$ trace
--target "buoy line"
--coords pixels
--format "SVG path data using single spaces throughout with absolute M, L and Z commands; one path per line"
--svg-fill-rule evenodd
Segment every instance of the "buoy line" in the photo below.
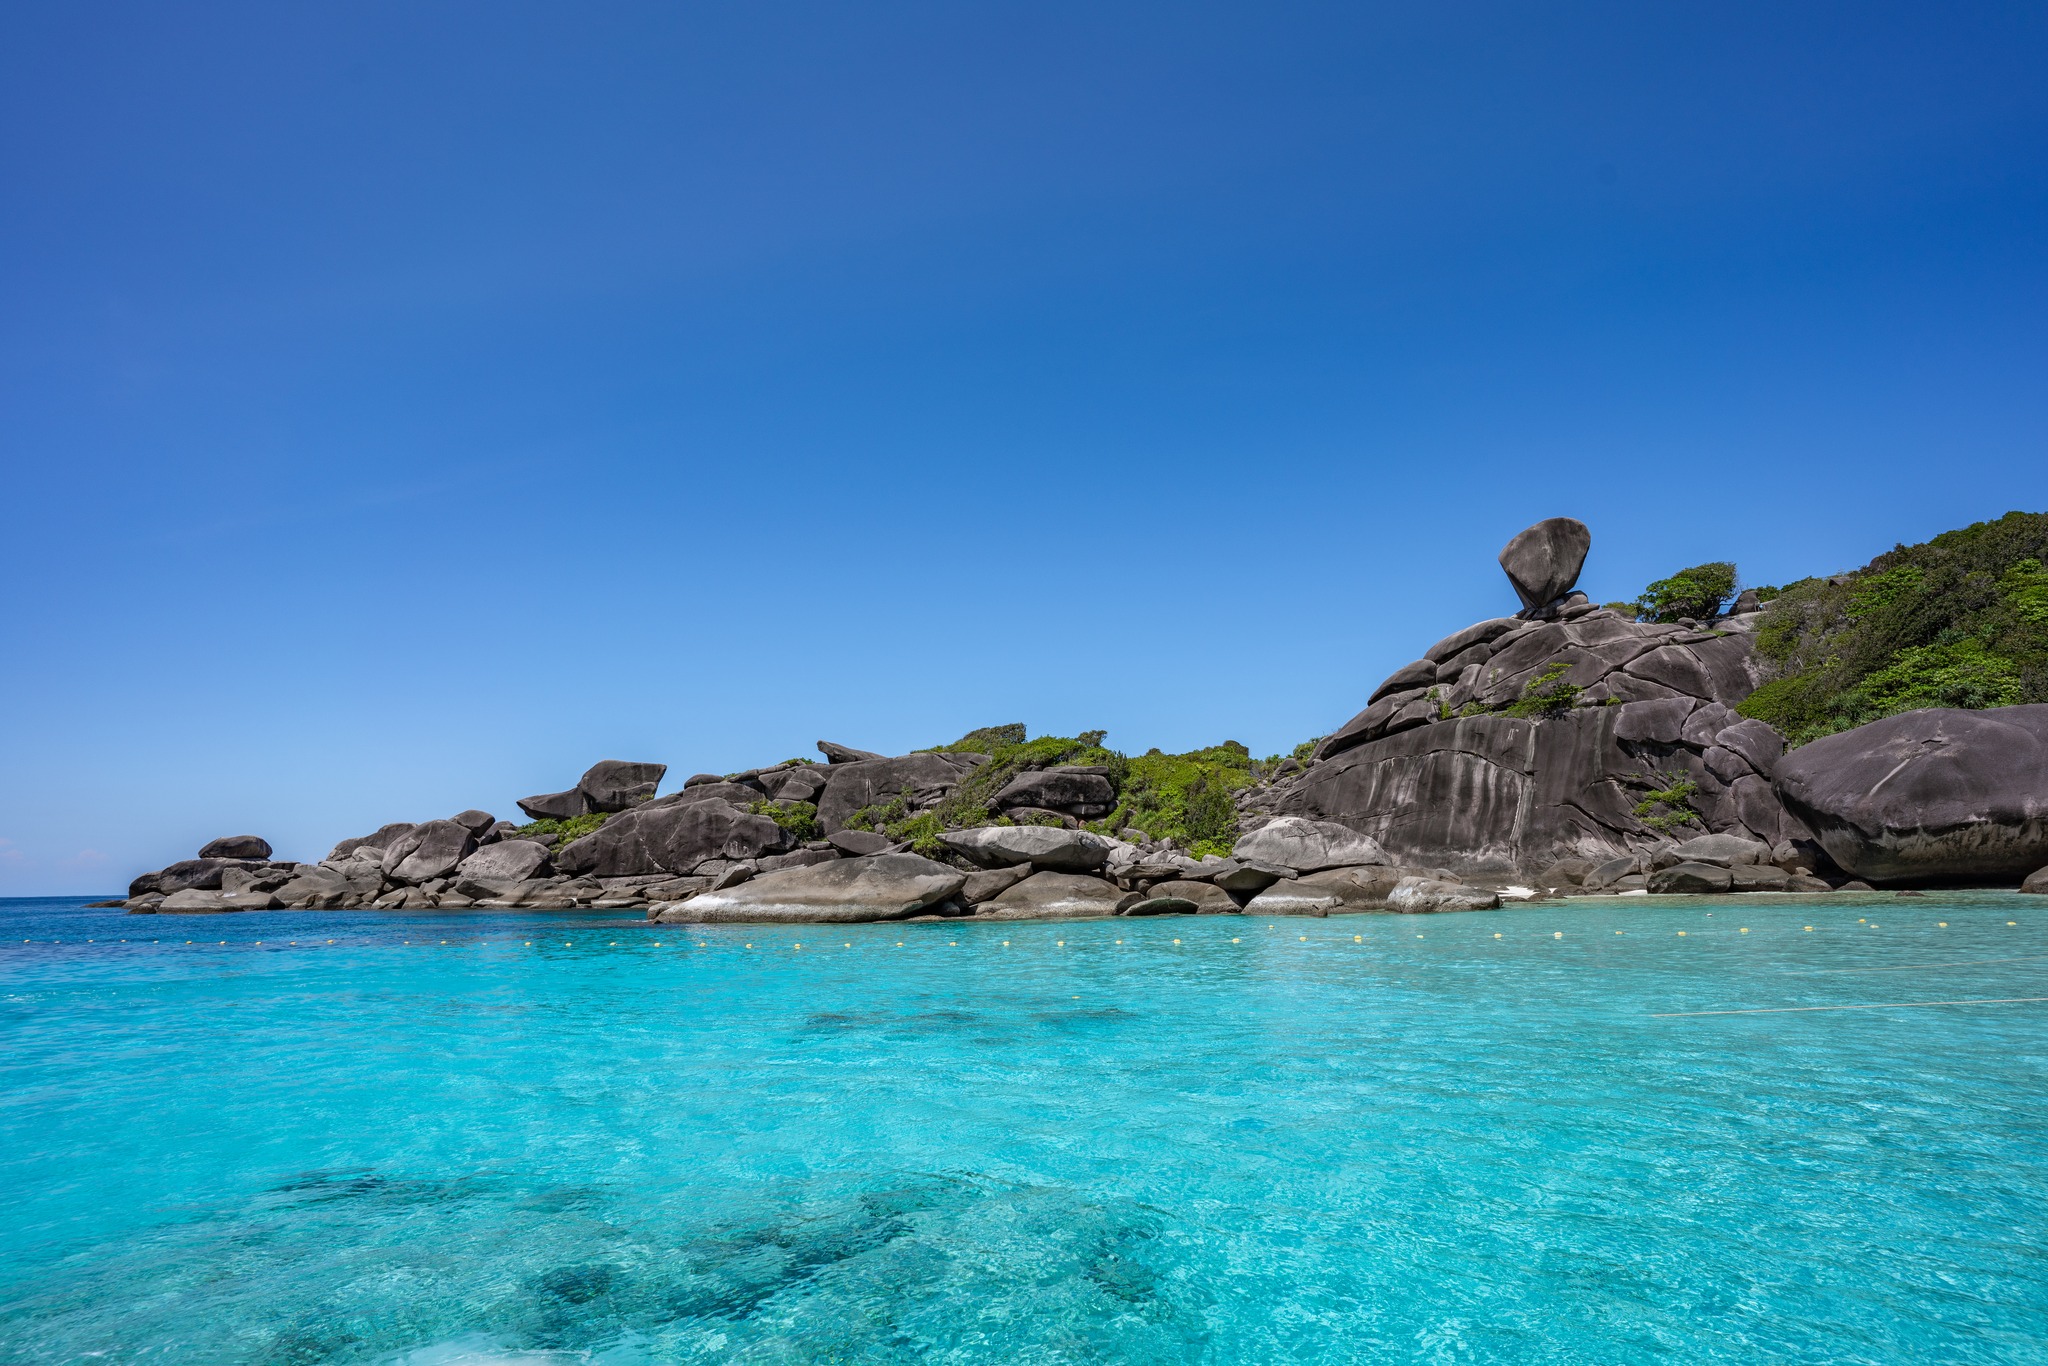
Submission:
M 2048 997 L 2030 998 L 1994 998 L 1896 1003 L 1832 1005 L 1797 1007 L 1757 1008 L 1655 1013 L 1649 1018 L 1670 1018 L 1767 1013 L 1794 1013 L 1848 1010 L 1865 1010 L 2019 1003 L 2035 1003 L 2048 1002 Z

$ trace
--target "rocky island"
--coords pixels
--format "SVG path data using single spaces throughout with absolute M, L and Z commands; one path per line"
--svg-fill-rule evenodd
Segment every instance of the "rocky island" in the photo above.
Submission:
M 892 757 L 820 740 L 819 754 L 729 774 L 699 773 L 663 796 L 664 763 L 603 760 L 566 790 L 521 799 L 522 823 L 477 809 L 342 840 L 318 863 L 277 862 L 261 837 L 229 836 L 131 884 L 126 909 L 157 914 L 329 908 L 643 908 L 658 923 L 843 922 L 930 918 L 1001 920 L 1185 914 L 1313 915 L 1482 909 L 1539 897 L 1636 893 L 1820 893 L 1888 887 L 1991 885 L 2048 891 L 2048 514 L 2015 513 L 1881 556 L 1858 572 L 1738 593 L 1733 565 L 1701 565 L 1654 584 L 1636 602 L 1596 605 L 1575 588 L 1592 540 L 1583 522 L 1552 517 L 1515 536 L 1499 557 L 1519 610 L 1452 631 L 1370 691 L 1362 711 L 1326 736 L 1265 760 L 1232 743 L 1183 755 L 1124 755 L 1103 746 L 1104 733 L 1030 739 L 1022 725 L 993 726 L 928 750 Z

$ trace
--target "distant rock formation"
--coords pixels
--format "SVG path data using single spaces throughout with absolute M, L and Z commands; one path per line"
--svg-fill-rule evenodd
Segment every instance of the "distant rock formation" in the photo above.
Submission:
M 1021 724 L 986 728 L 950 746 L 895 757 L 819 740 L 825 763 L 797 760 L 731 774 L 700 773 L 659 797 L 665 764 L 605 759 L 565 791 L 521 799 L 525 827 L 478 809 L 343 840 L 317 865 L 274 861 L 267 841 L 243 834 L 209 842 L 196 857 L 135 879 L 124 905 L 138 914 L 308 908 L 634 907 L 665 923 L 1059 919 L 1103 915 L 1409 913 L 1479 909 L 1550 892 L 1819 892 L 1844 884 L 2003 880 L 2048 892 L 2048 705 L 1909 712 L 1819 740 L 1789 755 L 1776 729 L 1736 712 L 1765 676 L 1751 645 L 1763 610 L 1755 592 L 1713 621 L 1654 624 L 1594 605 L 1574 589 L 1592 541 L 1583 522 L 1553 517 L 1516 535 L 1499 558 L 1522 609 L 1454 631 L 1382 681 L 1356 716 L 1309 749 L 1257 762 L 1236 742 L 1183 756 L 1126 756 L 1101 747 L 1102 732 L 1028 743 Z M 1188 848 L 1130 826 L 1133 792 L 1159 817 L 1185 810 Z M 1205 776 L 1221 758 L 1236 766 L 1220 787 Z

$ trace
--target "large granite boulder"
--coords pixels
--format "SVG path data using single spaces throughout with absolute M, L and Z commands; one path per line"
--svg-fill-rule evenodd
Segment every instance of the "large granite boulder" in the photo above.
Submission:
M 1385 864 L 1391 861 L 1377 842 L 1343 825 L 1295 816 L 1280 816 L 1237 840 L 1232 853 L 1239 859 L 1283 866 L 1301 872 L 1312 872 L 1334 867 Z
M 828 767 L 826 783 L 816 801 L 819 825 L 828 833 L 845 828 L 847 821 L 862 807 L 880 805 L 907 793 L 907 804 L 911 811 L 923 809 L 943 799 L 973 767 L 973 761 L 952 754 L 923 753 L 890 758 L 833 761 Z
M 1237 914 L 1240 908 L 1235 899 L 1226 891 L 1212 882 L 1174 879 L 1154 883 L 1146 889 L 1146 896 L 1154 898 L 1170 898 L 1190 903 L 1195 914 Z
M 420 885 L 452 874 L 461 863 L 477 849 L 475 837 L 468 828 L 452 820 L 435 820 L 420 825 L 385 849 L 383 863 L 387 880 L 403 885 Z
M 816 802 L 828 781 L 829 771 L 827 766 L 808 763 L 797 763 L 760 772 L 754 778 L 767 796 L 775 800 Z
M 255 835 L 240 835 L 219 838 L 211 841 L 199 850 L 198 858 L 205 859 L 269 860 L 273 854 L 272 846 L 265 840 Z
M 663 764 L 639 761 L 603 760 L 590 767 L 572 790 L 519 799 L 518 804 L 530 819 L 569 819 L 594 813 L 613 813 L 628 810 L 652 798 L 667 768 Z
M 828 763 L 833 765 L 877 761 L 889 757 L 873 752 L 860 750 L 828 741 L 821 740 L 816 742 L 816 747 L 825 757 Z
M 218 858 L 200 858 L 175 862 L 155 874 L 155 885 L 149 889 L 169 895 L 185 890 L 219 890 L 224 870 L 238 865 L 236 861 Z
M 991 868 L 1027 863 L 1043 871 L 1089 872 L 1104 866 L 1117 842 L 1093 833 L 1042 826 L 994 826 L 944 833 L 940 838 L 946 845 L 981 866 Z
M 1114 808 L 1117 794 L 1105 767 L 1085 765 L 1064 765 L 1049 769 L 1020 773 L 995 794 L 991 803 L 997 810 L 1008 811 L 1024 808 L 1056 811 L 1082 819 L 1100 819 Z
M 2048 703 L 1984 710 L 1927 709 L 1907 712 L 1811 742 L 1778 760 L 1773 779 L 1778 796 L 1801 818 L 1830 857 L 1844 870 L 1873 883 L 2016 880 L 2048 862 Z
M 1246 915 L 1326 916 L 1335 913 L 1353 913 L 1386 909 L 1389 896 L 1407 874 L 1404 870 L 1373 866 L 1336 868 L 1276 882 L 1254 896 L 1242 908 Z
M 1082 874 L 1048 871 L 1035 873 L 974 909 L 975 920 L 1056 920 L 1112 916 L 1147 899 L 1145 893 L 1127 892 L 1102 879 Z
M 274 909 L 278 904 L 274 896 L 266 892 L 250 892 L 232 893 L 215 890 L 188 888 L 169 894 L 155 907 L 158 914 L 211 914 Z
M 567 820 L 593 813 L 588 798 L 580 788 L 572 788 L 561 792 L 536 795 L 518 799 L 517 804 L 530 820 Z
M 666 771 L 665 764 L 640 761 L 603 760 L 592 766 L 580 779 L 577 787 L 585 795 L 591 811 L 611 813 L 625 811 L 653 797 Z
M 595 831 L 554 852 L 554 865 L 565 873 L 603 878 L 661 873 L 687 874 L 709 859 L 747 860 L 787 850 L 792 840 L 771 817 L 747 813 L 724 801 L 708 800 L 669 805 L 651 804 L 612 816 Z
M 1400 879 L 1387 895 L 1386 908 L 1396 913 L 1413 914 L 1498 909 L 1502 903 L 1497 892 L 1450 881 L 1420 876 L 1408 876 Z
M 498 841 L 480 848 L 463 860 L 456 871 L 459 877 L 492 881 L 523 881 L 543 875 L 549 863 L 549 853 L 547 847 L 535 841 L 520 839 Z
M 344 859 L 363 849 L 381 851 L 393 841 L 402 837 L 415 829 L 416 825 L 410 822 L 393 822 L 380 827 L 369 835 L 341 840 L 330 852 L 325 861 Z
M 662 923 L 852 923 L 901 919 L 948 901 L 962 891 L 967 875 L 914 854 L 899 853 L 836 861 L 762 874 L 737 886 L 703 893 L 657 911 L 653 918 Z
M 1561 517 L 1543 520 L 1515 536 L 1502 551 L 1498 560 L 1527 611 L 1544 609 L 1574 588 L 1591 545 L 1590 529 L 1576 519 Z

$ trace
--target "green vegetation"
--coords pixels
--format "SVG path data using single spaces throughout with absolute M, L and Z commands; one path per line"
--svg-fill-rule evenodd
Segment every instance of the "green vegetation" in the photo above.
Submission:
M 594 831 L 605 822 L 608 813 L 594 813 L 563 820 L 553 818 L 537 820 L 518 828 L 510 838 L 532 838 L 545 835 L 557 836 L 554 847 L 559 848 Z
M 1745 715 L 1768 721 L 1798 744 L 1906 710 L 1925 707 L 1987 708 L 2048 699 L 2048 514 L 2016 512 L 1941 535 L 1920 546 L 1900 546 L 1852 573 L 1791 583 L 1770 600 L 1758 634 L 1757 650 L 1776 675 L 1737 708 Z
M 909 791 L 857 811 L 848 821 L 852 828 L 876 831 L 932 857 L 945 851 L 938 837 L 945 831 L 985 825 L 1050 822 L 1047 816 L 1000 817 L 992 809 L 993 796 L 1020 773 L 1065 764 L 1097 765 L 1106 770 L 1118 802 L 1109 816 L 1086 827 L 1105 834 L 1137 829 L 1154 838 L 1170 838 L 1197 855 L 1229 853 L 1237 830 L 1236 793 L 1259 779 L 1271 776 L 1288 756 L 1304 762 L 1319 741 L 1305 741 L 1289 754 L 1254 760 L 1247 747 L 1234 741 L 1184 754 L 1166 754 L 1157 749 L 1132 757 L 1104 746 L 1106 731 L 1086 731 L 1077 736 L 1027 738 L 1023 725 L 982 728 L 929 752 L 986 753 L 991 761 L 973 770 L 940 804 L 925 812 L 913 813 Z
M 1524 686 L 1520 700 L 1510 704 L 1503 709 L 1507 715 L 1530 719 L 1539 719 L 1562 715 L 1573 706 L 1582 690 L 1579 686 L 1564 682 L 1563 678 L 1571 666 L 1563 661 L 1555 661 L 1531 678 Z
M 1632 607 L 1640 620 L 1670 624 L 1688 618 L 1704 622 L 1718 615 L 1735 593 L 1737 577 L 1735 564 L 1727 562 L 1713 562 L 1682 570 L 1668 578 L 1651 583 Z
M 798 801 L 781 804 L 767 800 L 752 802 L 746 809 L 751 813 L 770 817 L 797 841 L 805 841 L 819 838 L 821 833 L 817 820 L 817 808 L 813 803 Z
M 1701 824 L 1700 814 L 1691 806 L 1691 798 L 1698 793 L 1697 784 L 1682 773 L 1658 774 L 1656 780 L 1664 783 L 1665 787 L 1648 789 L 1633 810 L 1635 817 L 1651 828 L 1667 834 L 1677 827 L 1686 824 Z

